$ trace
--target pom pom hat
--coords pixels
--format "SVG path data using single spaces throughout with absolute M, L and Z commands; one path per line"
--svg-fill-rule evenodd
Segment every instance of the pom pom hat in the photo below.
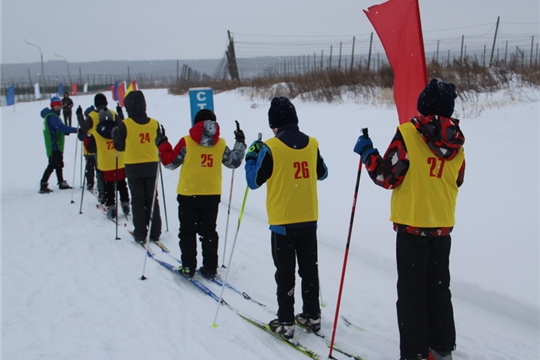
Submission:
M 417 109 L 423 116 L 434 115 L 440 115 L 446 117 L 451 117 L 454 111 L 454 107 L 455 103 L 454 100 L 457 96 L 455 85 L 451 83 L 446 83 L 433 78 L 428 85 L 424 89 L 418 97 L 417 105 Z
M 52 108 L 56 106 L 62 106 L 62 102 L 60 98 L 56 96 L 52 96 L 50 100 L 50 107 Z
M 272 99 L 270 108 L 268 114 L 269 125 L 272 129 L 281 127 L 287 124 L 298 124 L 298 120 L 295 108 L 288 98 L 280 96 L 282 97 L 275 97 Z

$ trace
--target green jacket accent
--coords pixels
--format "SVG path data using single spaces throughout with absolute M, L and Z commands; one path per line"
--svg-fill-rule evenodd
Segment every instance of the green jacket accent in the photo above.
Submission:
M 59 151 L 63 153 L 64 149 L 64 145 L 65 133 L 58 131 L 51 131 L 48 122 L 48 118 L 52 115 L 57 115 L 51 112 L 45 116 L 44 121 L 44 127 L 43 132 L 45 143 L 47 157 L 51 157 L 53 149 L 53 146 L 55 143 Z

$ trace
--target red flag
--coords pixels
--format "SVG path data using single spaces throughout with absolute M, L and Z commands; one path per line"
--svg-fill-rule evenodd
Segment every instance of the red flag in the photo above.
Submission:
M 119 84 L 117 91 L 118 96 L 118 100 L 120 104 L 121 107 L 124 107 L 125 88 L 124 82 L 123 82 Z
M 132 80 L 131 83 L 132 90 L 138 90 L 137 87 L 137 85 L 136 80 Z
M 394 98 L 398 112 L 399 122 L 403 123 L 408 121 L 418 113 L 416 106 L 418 97 L 428 82 L 426 63 L 418 0 L 388 0 L 387 2 L 369 7 L 365 13 L 375 29 L 381 41 L 394 74 Z
M 71 88 L 72 86 L 72 95 L 77 95 L 77 83 L 72 83 Z

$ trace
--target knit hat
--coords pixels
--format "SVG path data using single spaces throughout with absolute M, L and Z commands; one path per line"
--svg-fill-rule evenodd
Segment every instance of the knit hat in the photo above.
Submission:
M 200 109 L 196 114 L 193 122 L 194 124 L 200 121 L 209 120 L 217 121 L 217 118 L 215 114 L 212 110 L 208 109 Z
M 424 89 L 418 97 L 417 109 L 421 114 L 426 116 L 431 115 L 440 115 L 446 117 L 451 117 L 454 111 L 455 100 L 457 97 L 456 89 L 454 84 L 440 81 L 436 79 L 432 79 L 428 85 Z
M 146 116 L 146 103 L 145 98 L 141 90 L 135 90 L 129 92 L 126 96 L 124 100 L 124 105 L 127 111 L 129 116 L 133 117 L 134 116 Z
M 107 106 L 108 103 L 105 95 L 101 93 L 99 93 L 95 95 L 94 99 L 94 103 L 95 107 L 103 106 Z
M 50 107 L 53 108 L 55 106 L 61 106 L 62 104 L 62 102 L 60 98 L 56 96 L 52 96 L 50 100 Z
M 272 129 L 281 127 L 287 124 L 298 124 L 298 120 L 295 108 L 288 98 L 282 96 L 280 97 L 274 97 L 271 102 L 270 108 L 268 114 L 269 125 Z

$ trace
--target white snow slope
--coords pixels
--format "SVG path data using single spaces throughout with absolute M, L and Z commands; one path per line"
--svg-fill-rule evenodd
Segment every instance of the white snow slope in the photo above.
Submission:
M 53 194 L 38 195 L 39 180 L 46 165 L 40 110 L 48 104 L 48 100 L 2 108 L 2 355 L 5 360 L 188 359 L 305 359 L 304 355 L 244 321 L 227 307 L 221 306 L 189 283 L 145 256 L 122 226 L 117 230 L 121 240 L 116 240 L 116 226 L 95 209 L 96 199 L 87 191 L 81 199 L 80 145 L 73 134 L 66 138 L 65 177 L 76 189 L 59 191 L 53 173 L 50 182 Z M 539 252 L 539 131 L 540 97 L 537 89 L 512 89 L 482 97 L 474 103 L 460 104 L 456 112 L 466 137 L 467 170 L 464 185 L 460 188 L 451 259 L 452 286 L 457 332 L 456 360 L 540 359 Z M 318 138 L 322 154 L 329 168 L 329 178 L 319 183 L 320 220 L 318 233 L 321 292 L 323 303 L 323 333 L 332 333 L 359 159 L 352 149 L 362 127 L 368 127 L 375 146 L 384 152 L 394 134 L 397 123 L 396 110 L 351 102 L 329 105 L 295 101 L 302 131 Z M 340 311 L 355 326 L 348 326 L 339 318 L 335 342 L 346 350 L 370 360 L 395 360 L 400 358 L 395 310 L 396 280 L 394 253 L 395 234 L 388 219 L 390 192 L 374 185 L 364 170 L 361 179 Z M 240 311 L 266 323 L 276 310 L 274 270 L 270 252 L 270 235 L 266 221 L 265 188 L 249 192 L 238 234 L 238 219 L 246 188 L 243 166 L 235 171 L 224 170 L 223 192 L 218 223 L 220 238 L 220 261 L 229 267 L 220 269 L 221 276 L 238 289 L 268 306 L 265 310 L 226 288 L 222 297 Z M 268 102 L 250 100 L 233 91 L 215 95 L 214 102 L 223 137 L 232 145 L 235 119 L 239 121 L 250 144 L 261 131 L 265 140 L 273 135 L 267 125 Z M 168 95 L 167 90 L 144 90 L 148 106 L 147 113 L 162 123 L 173 146 L 190 126 L 189 97 Z M 179 257 L 176 188 L 179 172 L 163 169 L 164 191 L 159 188 L 164 224 L 162 241 Z M 314 336 L 297 329 L 295 338 L 327 358 L 329 349 Z M 74 96 L 75 105 L 91 106 L 93 95 Z M 230 216 L 227 215 L 232 174 L 234 178 Z M 205 282 L 219 296 L 222 288 Z M 298 286 L 296 311 L 302 311 Z M 162 259 L 175 264 L 173 259 L 159 253 Z M 346 358 L 334 351 L 335 358 Z M 516 104 L 514 98 L 527 99 Z M 111 93 L 105 93 L 112 105 Z

